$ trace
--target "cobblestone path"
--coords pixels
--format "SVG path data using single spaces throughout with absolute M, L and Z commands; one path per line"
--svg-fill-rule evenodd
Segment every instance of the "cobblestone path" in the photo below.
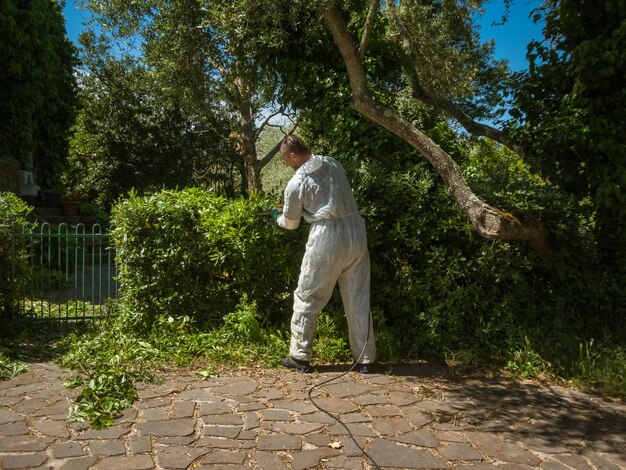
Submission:
M 48 363 L 34 363 L 29 372 L 0 383 L 0 468 L 15 468 L 140 470 L 156 468 L 259 469 L 275 470 L 319 468 L 352 469 L 376 468 L 360 452 L 341 425 L 312 405 L 306 396 L 309 386 L 339 374 L 335 368 L 318 369 L 318 373 L 305 375 L 279 369 L 255 369 L 235 371 L 203 381 L 189 371 L 170 373 L 160 385 L 148 384 L 139 387 L 140 399 L 109 428 L 98 432 L 80 424 L 65 421 L 74 391 L 62 387 L 70 372 Z M 439 369 L 423 364 L 395 367 L 390 375 L 365 375 L 351 373 L 312 393 L 316 403 L 338 415 L 380 468 L 423 469 L 501 469 L 592 470 L 626 468 L 626 406 L 572 390 L 504 379 L 452 379 Z

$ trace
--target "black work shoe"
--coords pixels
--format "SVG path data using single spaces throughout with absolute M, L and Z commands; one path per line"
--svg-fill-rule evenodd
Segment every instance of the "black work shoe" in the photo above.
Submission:
M 298 372 L 305 373 L 310 372 L 310 365 L 309 361 L 305 361 L 296 359 L 290 356 L 282 359 L 281 363 L 284 367 L 294 369 Z
M 363 363 L 358 363 L 356 369 L 359 373 L 364 374 L 369 374 L 374 373 L 375 364 L 373 363 L 369 363 L 365 364 Z

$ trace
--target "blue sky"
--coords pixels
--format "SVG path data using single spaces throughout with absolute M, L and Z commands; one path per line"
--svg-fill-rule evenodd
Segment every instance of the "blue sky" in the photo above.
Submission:
M 487 12 L 481 22 L 481 39 L 486 40 L 495 39 L 496 47 L 495 53 L 497 59 L 507 59 L 512 70 L 517 71 L 527 68 L 527 61 L 525 57 L 527 43 L 533 39 L 541 38 L 541 26 L 533 24 L 529 17 L 532 10 L 541 4 L 541 0 L 515 0 L 510 10 L 508 21 L 503 25 L 493 25 L 494 22 L 499 22 L 505 10 L 503 0 L 492 0 L 486 7 Z M 66 20 L 66 29 L 70 40 L 76 42 L 81 31 L 86 18 L 88 17 L 86 13 L 77 9 L 73 0 L 66 0 L 66 5 L 63 12 Z
M 499 23 L 505 11 L 504 2 L 497 0 L 492 0 L 486 7 L 486 13 L 481 22 L 481 38 L 486 41 L 494 38 L 496 46 L 495 53 L 497 59 L 507 59 L 512 70 L 517 71 L 527 68 L 526 49 L 529 42 L 533 39 L 538 39 L 542 38 L 541 24 L 534 24 L 529 17 L 532 11 L 541 5 L 541 0 L 516 0 L 511 7 L 507 22 L 502 25 L 496 25 L 492 23 Z
M 76 43 L 79 35 L 82 31 L 84 22 L 87 17 L 86 13 L 78 10 L 75 5 L 74 0 L 67 0 L 63 10 L 63 14 L 65 18 L 67 35 L 69 39 Z

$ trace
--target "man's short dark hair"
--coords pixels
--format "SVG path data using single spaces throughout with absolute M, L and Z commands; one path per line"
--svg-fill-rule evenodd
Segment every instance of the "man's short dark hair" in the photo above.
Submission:
M 306 145 L 302 139 L 298 135 L 292 134 L 285 137 L 282 142 L 280 147 L 280 151 L 281 155 L 293 153 L 300 155 L 306 155 L 310 153 Z

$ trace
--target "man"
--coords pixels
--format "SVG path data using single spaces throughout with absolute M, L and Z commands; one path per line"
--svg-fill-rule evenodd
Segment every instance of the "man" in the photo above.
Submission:
M 318 316 L 331 297 L 335 284 L 339 283 L 346 318 L 348 323 L 351 352 L 358 364 L 358 370 L 362 373 L 370 373 L 375 359 L 375 344 L 370 307 L 370 263 L 364 222 L 358 211 L 355 199 L 341 163 L 330 157 L 312 155 L 301 138 L 295 135 L 288 135 L 281 144 L 280 152 L 285 163 L 297 171 L 285 188 L 283 212 L 273 209 L 273 217 L 281 227 L 292 230 L 298 228 L 302 216 L 311 225 L 297 288 L 295 292 L 291 330 L 290 356 L 282 360 L 283 366 L 303 372 L 309 371 L 314 333 Z

